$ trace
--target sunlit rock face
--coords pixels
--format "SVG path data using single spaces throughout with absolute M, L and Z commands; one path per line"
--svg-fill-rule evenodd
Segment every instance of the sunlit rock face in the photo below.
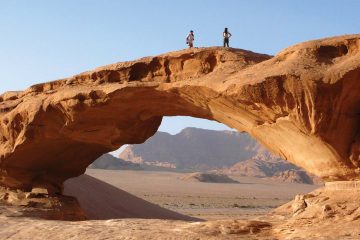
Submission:
M 0 97 L 0 184 L 7 187 L 28 189 L 41 186 L 61 191 L 63 181 L 83 173 L 88 165 L 104 153 L 114 150 L 125 144 L 142 143 L 156 132 L 163 116 L 190 116 L 218 121 L 238 130 L 248 132 L 273 152 L 328 181 L 359 179 L 360 126 L 360 35 L 349 35 L 301 43 L 283 50 L 274 57 L 238 49 L 213 47 L 190 49 L 137 60 L 109 65 L 68 78 L 32 86 L 25 91 L 4 93 Z

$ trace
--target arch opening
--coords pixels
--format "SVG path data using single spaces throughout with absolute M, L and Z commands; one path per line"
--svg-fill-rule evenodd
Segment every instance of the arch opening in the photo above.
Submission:
M 240 133 L 219 123 L 210 124 L 214 121 L 204 120 L 199 120 L 191 124 L 194 118 L 172 117 L 161 124 L 158 131 L 151 137 L 141 144 L 130 145 L 118 153 L 113 153 L 116 157 L 105 155 L 91 164 L 86 173 L 92 176 L 161 206 L 180 213 L 205 219 L 217 217 L 222 218 L 227 214 L 235 218 L 241 218 L 245 214 L 253 214 L 266 213 L 270 210 L 283 204 L 300 192 L 309 192 L 320 186 L 314 184 L 314 178 L 290 163 L 273 155 L 267 151 L 254 139 L 246 133 Z M 175 123 L 176 127 L 172 128 L 167 128 L 171 123 Z M 220 208 L 224 216 L 216 215 Z M 183 123 L 177 123 L 175 119 L 179 119 Z

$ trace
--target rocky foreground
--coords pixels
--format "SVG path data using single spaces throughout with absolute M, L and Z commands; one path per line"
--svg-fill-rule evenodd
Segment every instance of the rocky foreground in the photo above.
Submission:
M 258 216 L 253 219 L 230 219 L 205 221 L 176 213 L 145 201 L 88 176 L 83 176 L 67 182 L 65 192 L 77 197 L 84 211 L 82 215 L 94 220 L 71 221 L 43 220 L 44 215 L 48 217 L 51 212 L 63 213 L 66 211 L 56 211 L 49 205 L 38 204 L 50 200 L 44 193 L 31 196 L 18 194 L 11 197 L 12 200 L 25 200 L 22 205 L 1 205 L 0 210 L 0 239 L 8 239 L 34 239 L 187 239 L 257 239 L 261 240 L 270 239 L 328 239 L 332 240 L 343 239 L 360 239 L 360 208 L 358 202 L 360 195 L 360 182 L 346 182 L 329 184 L 309 194 L 297 195 L 293 201 L 275 210 L 267 215 Z M 26 200 L 34 204 L 25 205 Z M 98 194 L 93 194 L 95 190 Z

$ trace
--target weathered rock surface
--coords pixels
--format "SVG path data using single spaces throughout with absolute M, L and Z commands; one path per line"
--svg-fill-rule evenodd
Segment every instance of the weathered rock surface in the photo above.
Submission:
M 275 153 L 328 181 L 359 179 L 360 135 L 359 131 L 360 111 L 360 35 L 343 36 L 306 42 L 283 50 L 274 57 L 236 49 L 212 48 L 189 49 L 134 61 L 114 64 L 98 68 L 66 79 L 35 85 L 24 91 L 3 93 L 0 98 L 0 182 L 3 186 L 28 190 L 34 187 L 54 188 L 60 191 L 65 180 L 83 173 L 88 165 L 104 153 L 114 150 L 125 144 L 142 143 L 156 132 L 163 116 L 183 115 L 219 121 L 241 131 L 246 131 Z
M 344 239 L 358 239 L 360 235 L 358 228 L 360 225 L 360 209 L 359 205 L 360 189 L 360 181 L 340 181 L 336 182 L 326 183 L 324 187 L 307 194 L 300 194 L 296 196 L 294 200 L 274 210 L 272 214 L 275 219 L 278 216 L 282 216 L 282 223 L 277 226 L 273 229 L 273 233 L 285 236 L 288 235 L 288 239 L 329 239 L 333 238 Z M 335 224 L 341 221 L 341 225 Z
M 88 219 L 76 198 L 71 196 L 55 195 L 50 195 L 47 189 L 39 188 L 35 188 L 28 192 L 23 192 L 19 190 L 15 191 L 0 187 L 0 217 L 10 217 L 8 218 L 24 217 L 53 220 L 78 221 Z
M 112 240 L 135 239 L 133 240 L 174 239 L 191 240 L 195 239 L 218 240 L 246 240 L 253 239 L 260 240 L 279 239 L 274 236 L 271 239 L 271 224 L 263 221 L 223 220 L 204 222 L 197 222 L 191 223 L 183 221 L 175 220 L 143 219 L 114 219 L 105 221 L 101 220 L 85 221 L 74 223 L 63 221 L 50 221 L 25 219 L 21 222 L 10 218 L 0 218 L 1 227 L 0 232 L 1 239 L 29 239 L 29 235 L 34 240 L 40 240 L 47 239 L 58 240 L 69 239 L 86 240 L 90 239 L 105 240 L 112 239 Z M 326 238 L 332 240 L 337 238 Z

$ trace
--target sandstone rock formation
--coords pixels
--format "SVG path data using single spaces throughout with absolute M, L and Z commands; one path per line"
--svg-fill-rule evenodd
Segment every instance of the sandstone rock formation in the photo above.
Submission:
M 224 174 L 214 173 L 208 173 L 194 172 L 196 173 L 192 173 L 182 178 L 182 180 L 189 181 L 194 181 L 212 183 L 239 183 L 238 181 L 234 180 L 228 176 Z
M 76 198 L 71 196 L 55 195 L 50 194 L 47 189 L 41 188 L 33 188 L 31 192 L 24 192 L 20 190 L 10 190 L 0 186 L 0 218 L 7 217 L 11 218 L 22 217 L 35 218 L 52 220 L 78 221 L 87 219 L 86 215 Z
M 300 194 L 296 196 L 294 200 L 274 210 L 272 214 L 273 217 L 281 216 L 282 223 L 273 229 L 273 233 L 277 234 L 281 233 L 282 236 L 292 235 L 286 239 L 319 239 L 323 238 L 330 239 L 358 239 L 360 234 L 355 226 L 360 226 L 360 209 L 359 205 L 360 185 L 360 181 L 341 181 L 337 182 L 327 182 L 324 187 L 307 194 Z M 341 221 L 341 225 L 335 224 Z
M 302 43 L 284 50 L 274 57 L 238 49 L 210 48 L 190 49 L 142 59 L 136 61 L 112 64 L 65 79 L 32 86 L 25 91 L 4 93 L 0 97 L 0 183 L 4 186 L 29 190 L 35 187 L 51 188 L 60 192 L 65 180 L 83 173 L 88 165 L 104 153 L 117 149 L 124 144 L 142 143 L 156 132 L 163 116 L 183 115 L 219 121 L 240 131 L 246 131 L 275 153 L 328 181 L 359 179 L 360 135 L 359 131 L 360 111 L 360 35 L 348 35 Z

